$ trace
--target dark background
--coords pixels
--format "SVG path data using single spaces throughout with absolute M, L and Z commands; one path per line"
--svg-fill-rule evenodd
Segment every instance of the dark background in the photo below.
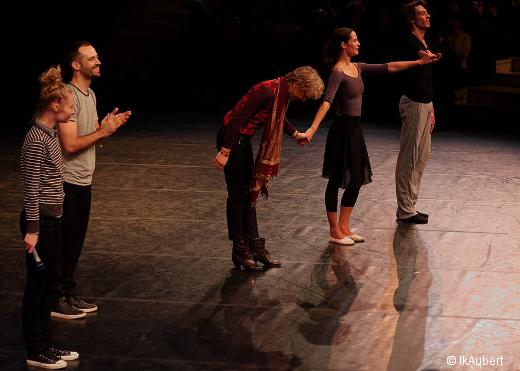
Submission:
M 250 0 L 239 1 L 221 0 L 205 1 L 202 9 L 197 1 L 95 1 L 85 2 L 59 2 L 30 4 L 11 4 L 4 17 L 16 20 L 6 31 L 6 60 L 12 68 L 6 69 L 8 77 L 14 78 L 15 93 L 13 99 L 16 111 L 14 127 L 27 128 L 39 92 L 38 75 L 52 65 L 58 64 L 64 46 L 72 40 L 83 39 L 90 41 L 100 55 L 102 77 L 91 85 L 98 97 L 98 110 L 101 117 L 117 105 L 121 110 L 131 109 L 135 114 L 146 112 L 174 113 L 181 111 L 201 111 L 216 116 L 225 114 L 248 89 L 257 82 L 282 75 L 301 65 L 310 65 L 319 70 L 326 83 L 329 69 L 320 63 L 321 48 L 334 28 L 348 26 L 356 31 L 362 44 L 358 61 L 377 63 L 397 60 L 396 50 L 404 28 L 399 9 L 403 1 L 351 0 L 254 1 Z M 429 32 L 429 44 L 434 51 L 444 51 L 444 57 L 434 69 L 437 117 L 440 130 L 479 123 L 479 127 L 489 126 L 489 119 L 496 119 L 495 128 L 509 130 L 517 126 L 515 114 L 502 115 L 497 110 L 469 117 L 474 110 L 454 107 L 450 87 L 445 86 L 452 72 L 450 55 L 437 41 L 440 34 L 447 31 L 449 14 L 456 10 L 463 18 L 463 29 L 472 36 L 472 52 L 469 58 L 467 87 L 491 84 L 495 60 L 519 54 L 520 0 L 483 1 L 484 11 L 478 15 L 473 1 L 430 1 L 432 28 Z M 398 124 L 399 74 L 365 77 L 363 120 L 391 124 Z M 301 104 L 294 102 L 290 114 L 311 119 L 320 102 Z M 494 7 L 494 13 L 487 10 Z

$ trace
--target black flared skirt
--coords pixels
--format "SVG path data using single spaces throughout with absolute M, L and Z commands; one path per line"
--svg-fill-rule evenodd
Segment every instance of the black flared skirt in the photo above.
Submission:
M 372 181 L 372 173 L 367 150 L 360 123 L 360 117 L 337 114 L 328 132 L 324 157 L 322 176 L 329 179 L 343 189 L 352 188 L 358 188 Z

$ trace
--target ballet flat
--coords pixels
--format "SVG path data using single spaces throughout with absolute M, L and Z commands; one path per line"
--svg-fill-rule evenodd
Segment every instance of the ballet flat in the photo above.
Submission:
M 346 236 L 355 242 L 364 242 L 365 240 L 365 238 L 356 234 L 352 234 L 354 235 Z
M 330 242 L 331 242 L 344 245 L 350 245 L 354 244 L 354 240 L 348 237 L 345 237 L 341 239 L 337 239 L 332 237 L 329 237 Z

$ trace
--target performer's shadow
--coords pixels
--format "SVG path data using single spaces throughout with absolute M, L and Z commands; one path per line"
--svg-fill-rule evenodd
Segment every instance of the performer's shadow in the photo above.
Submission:
M 302 323 L 298 326 L 299 330 L 309 343 L 321 345 L 334 345 L 346 341 L 350 332 L 350 325 L 342 323 L 342 319 L 349 311 L 359 291 L 350 270 L 350 266 L 347 260 L 347 250 L 343 246 L 331 243 L 324 252 L 315 266 L 312 273 L 314 280 L 323 293 L 323 299 L 317 305 L 306 301 L 299 302 L 300 307 L 305 309 L 311 322 Z
M 392 350 L 387 370 L 403 371 L 419 369 L 424 355 L 424 347 L 429 301 L 429 290 L 432 280 L 432 275 L 428 266 L 428 248 L 420 237 L 420 231 L 411 225 L 404 223 L 399 223 L 394 234 L 393 245 L 393 253 L 395 258 L 398 280 L 398 286 L 395 291 L 393 302 L 395 310 L 400 314 L 396 326 Z
M 237 269 L 233 269 L 225 281 L 220 291 L 220 300 L 209 316 L 200 321 L 197 325 L 197 336 L 200 342 L 211 348 L 211 355 L 218 357 L 218 361 L 225 364 L 218 370 L 234 370 L 241 365 L 247 365 L 262 368 L 274 368 L 278 370 L 290 370 L 300 365 L 301 361 L 295 355 L 287 355 L 280 351 L 263 351 L 253 345 L 253 336 L 268 336 L 261 341 L 268 343 L 275 338 L 277 334 L 269 334 L 269 328 L 276 329 L 280 324 L 270 322 L 277 321 L 277 317 L 272 317 L 267 324 L 268 328 L 260 328 L 255 325 L 255 320 L 274 307 L 280 306 L 280 301 L 276 299 L 269 299 L 267 290 L 259 290 L 255 292 L 254 288 L 257 280 L 263 276 L 264 272 L 254 272 Z

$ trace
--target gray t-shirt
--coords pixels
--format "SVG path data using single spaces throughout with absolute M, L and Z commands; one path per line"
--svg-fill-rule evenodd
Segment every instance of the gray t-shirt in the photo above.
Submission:
M 67 155 L 63 150 L 63 178 L 65 182 L 82 186 L 91 185 L 92 177 L 95 167 L 95 144 L 85 149 L 72 155 Z M 69 120 L 77 122 L 77 135 L 78 137 L 87 135 L 95 131 L 95 124 L 98 120 L 96 108 L 96 98 L 94 93 L 89 87 L 87 96 L 82 91 L 72 84 L 68 84 L 72 92 L 74 99 L 74 113 Z

